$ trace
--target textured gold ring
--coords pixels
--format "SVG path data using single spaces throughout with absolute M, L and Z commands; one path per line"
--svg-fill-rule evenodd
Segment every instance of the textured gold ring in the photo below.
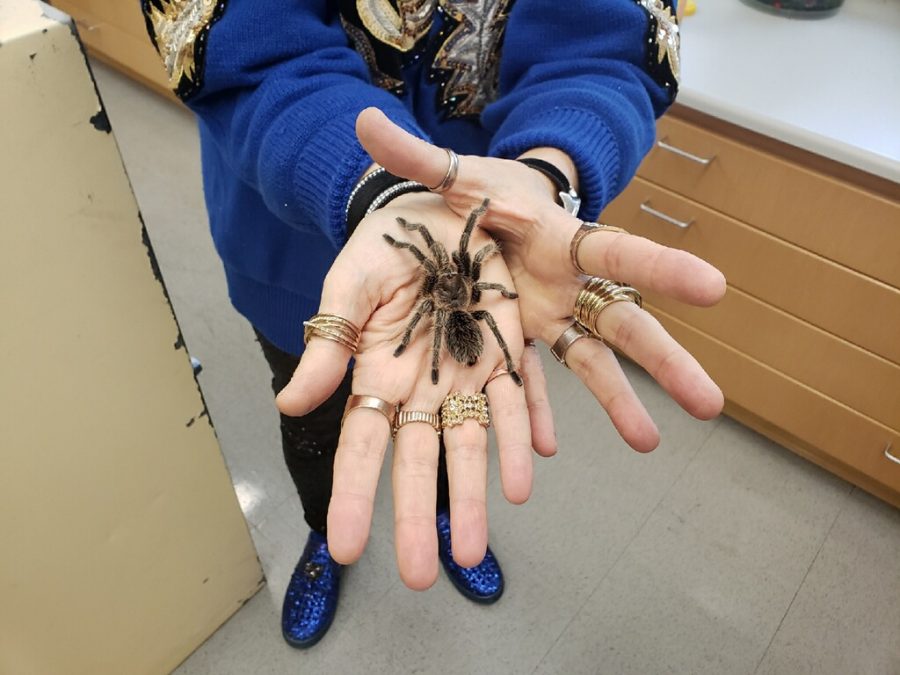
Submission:
M 506 367 L 501 366 L 494 369 L 486 381 L 484 386 L 486 387 L 490 382 L 499 377 L 510 374 L 510 372 Z
M 458 174 L 459 166 L 459 156 L 451 149 L 445 147 L 449 160 L 449 165 L 446 173 L 442 181 L 435 187 L 428 188 L 431 192 L 438 193 L 442 193 L 450 189 L 454 184 Z
M 473 419 L 486 428 L 490 426 L 490 417 L 487 398 L 483 393 L 469 394 L 464 394 L 460 392 L 455 392 L 446 397 L 441 407 L 441 425 L 445 429 L 462 424 L 467 419 Z
M 387 419 L 389 426 L 393 429 L 397 410 L 397 406 L 377 397 L 368 395 L 357 395 L 353 394 L 348 398 L 344 413 L 341 422 L 341 426 L 343 426 L 344 421 L 352 411 L 361 408 L 366 408 L 375 410 L 381 413 Z
M 571 261 L 574 267 L 580 274 L 589 275 L 589 272 L 583 269 L 579 263 L 577 253 L 583 239 L 589 234 L 599 231 L 603 231 L 629 234 L 626 230 L 622 228 L 601 223 L 583 221 L 581 225 L 571 240 L 569 249 Z
M 578 340 L 584 337 L 590 337 L 590 333 L 576 322 L 573 322 L 559 337 L 550 349 L 551 352 L 558 362 L 564 365 L 568 368 L 569 367 L 565 359 L 566 353 L 571 346 Z
M 361 330 L 354 324 L 348 320 L 333 314 L 316 314 L 307 321 L 303 322 L 304 328 L 304 344 L 307 344 L 312 337 L 321 337 L 338 343 L 346 347 L 355 353 L 358 348 L 361 336 Z
M 625 301 L 630 302 L 642 307 L 642 299 L 640 293 L 634 288 L 615 281 L 594 277 L 589 279 L 577 297 L 574 309 L 574 318 L 579 324 L 597 338 L 602 339 L 598 323 L 601 312 L 612 303 Z
M 392 430 L 392 434 L 395 438 L 400 428 L 407 424 L 414 423 L 425 423 L 430 425 L 437 433 L 440 437 L 441 431 L 441 420 L 438 413 L 399 409 L 396 414 Z

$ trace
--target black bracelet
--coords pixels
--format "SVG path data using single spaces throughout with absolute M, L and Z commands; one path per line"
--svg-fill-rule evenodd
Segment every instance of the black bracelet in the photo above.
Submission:
M 378 168 L 361 179 L 351 192 L 345 212 L 347 227 L 347 237 L 349 238 L 363 218 L 373 211 L 384 206 L 399 195 L 428 190 L 424 185 L 404 179 L 389 173 L 383 168 Z
M 558 201 L 567 211 L 573 215 L 577 215 L 581 202 L 580 198 L 563 172 L 551 163 L 544 160 L 529 157 L 516 160 L 538 171 L 550 179 L 556 188 L 559 197 Z

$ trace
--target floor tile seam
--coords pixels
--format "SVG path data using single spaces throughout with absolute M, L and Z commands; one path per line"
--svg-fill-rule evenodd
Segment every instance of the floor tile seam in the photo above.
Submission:
M 616 558 L 583 601 L 546 651 L 532 671 L 532 675 L 536 674 L 541 665 L 587 604 L 599 590 L 606 578 L 611 574 L 634 541 L 644 529 L 651 518 L 656 512 L 674 487 L 680 480 L 682 476 L 694 462 L 702 449 L 709 441 L 714 432 L 721 425 L 721 415 L 715 421 L 708 433 L 678 474 L 666 489 L 653 507 L 649 509 L 645 517 L 628 542 L 624 545 Z
M 851 485 L 845 494 L 843 502 L 833 518 L 832 522 L 822 538 L 815 554 L 810 562 L 791 599 L 771 637 L 753 672 L 756 675 L 764 662 L 777 635 L 780 631 L 786 618 L 794 604 L 807 579 L 810 572 L 818 559 L 836 524 L 840 516 L 844 511 L 849 503 L 852 495 L 857 488 Z
M 270 513 L 263 517 L 255 526 L 262 532 L 263 527 L 268 523 L 279 509 L 290 499 L 294 497 L 293 493 L 286 495 L 269 509 Z M 244 515 L 245 520 L 249 523 L 252 522 Z M 306 525 L 305 521 L 303 524 Z M 302 526 L 301 531 L 302 533 Z

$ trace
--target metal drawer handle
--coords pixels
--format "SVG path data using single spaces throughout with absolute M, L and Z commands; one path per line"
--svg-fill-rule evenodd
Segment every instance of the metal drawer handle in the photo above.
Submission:
M 645 212 L 666 222 L 676 226 L 682 229 L 686 229 L 694 222 L 693 219 L 685 222 L 668 215 L 649 206 L 649 201 L 645 201 L 640 205 L 640 209 Z
M 884 452 L 884 456 L 891 461 L 897 464 L 900 464 L 900 458 L 897 457 L 890 452 L 892 445 L 890 441 L 885 448 Z
M 658 147 L 673 153 L 679 156 L 690 160 L 705 166 L 715 159 L 715 155 L 709 158 L 704 158 L 693 154 L 664 142 L 664 140 L 659 140 L 657 143 Z

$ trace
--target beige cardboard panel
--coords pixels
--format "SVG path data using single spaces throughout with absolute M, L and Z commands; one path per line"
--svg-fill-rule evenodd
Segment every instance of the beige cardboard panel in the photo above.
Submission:
M 262 573 L 220 453 L 184 350 L 175 348 L 178 330 L 159 281 L 153 277 L 137 209 L 112 136 L 104 131 L 93 85 L 70 27 L 41 19 L 31 2 L 13 0 L 22 12 L 15 38 L 7 5 L 0 52 L 0 76 L 5 92 L 0 101 L 0 318 L 0 542 L 0 672 L 20 675 L 56 673 L 162 673 L 170 671 L 260 587 Z

